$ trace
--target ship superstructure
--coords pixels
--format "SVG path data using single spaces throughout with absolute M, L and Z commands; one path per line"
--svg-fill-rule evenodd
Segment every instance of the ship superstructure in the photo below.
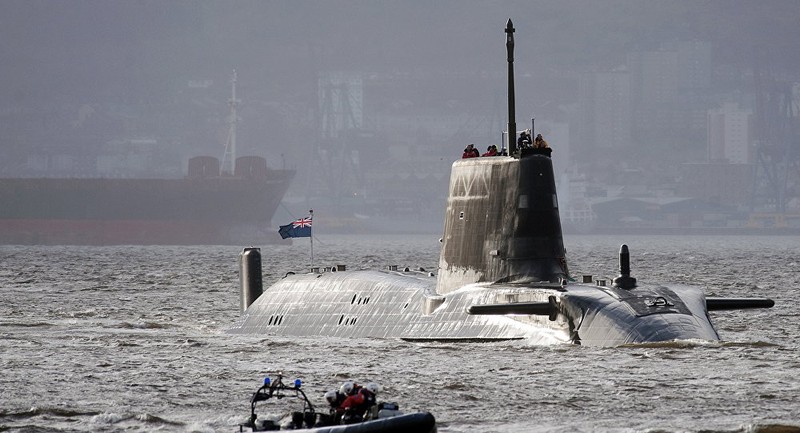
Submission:
M 134 244 L 236 244 L 248 240 L 269 243 L 277 239 L 270 226 L 272 217 L 294 177 L 294 170 L 274 170 L 267 167 L 266 160 L 260 157 L 238 157 L 235 174 L 226 176 L 221 174 L 219 160 L 208 155 L 190 159 L 187 177 L 176 179 L 55 178 L 0 178 L 0 244 L 70 244 L 93 245 Z

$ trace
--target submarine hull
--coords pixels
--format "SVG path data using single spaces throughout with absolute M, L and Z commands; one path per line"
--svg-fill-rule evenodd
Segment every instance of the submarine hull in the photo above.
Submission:
M 397 338 L 409 340 L 481 340 L 536 339 L 543 343 L 568 342 L 568 332 L 549 326 L 535 326 L 535 330 L 521 321 L 506 317 L 470 315 L 465 312 L 470 305 L 502 292 L 502 290 L 488 290 L 477 285 L 466 286 L 443 297 L 435 292 L 435 277 L 399 272 L 365 270 L 287 276 L 269 288 L 244 312 L 239 321 L 231 327 L 230 332 L 265 335 L 346 337 L 367 338 Z M 536 295 L 546 300 L 550 290 L 542 290 Z M 530 289 L 531 296 L 538 290 Z M 534 321 L 538 322 L 541 318 L 535 316 Z
M 415 273 L 365 270 L 286 276 L 264 292 L 229 330 L 233 333 L 302 337 L 393 338 L 415 341 L 482 341 L 523 339 L 532 344 L 574 343 L 592 346 L 608 346 L 678 340 L 719 340 L 718 335 L 709 321 L 702 291 L 694 287 L 645 287 L 629 290 L 583 284 L 468 284 L 443 296 L 436 293 L 435 277 Z M 509 309 L 532 304 L 553 306 L 545 314 L 493 314 L 469 313 L 473 307 L 490 306 Z

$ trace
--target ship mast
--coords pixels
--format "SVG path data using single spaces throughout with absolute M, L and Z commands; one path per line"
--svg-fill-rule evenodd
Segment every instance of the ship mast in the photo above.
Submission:
M 506 41 L 508 69 L 508 125 L 507 142 L 509 155 L 514 155 L 516 151 L 516 140 L 515 101 L 514 74 L 514 70 L 513 66 L 514 60 L 514 38 L 513 34 L 515 31 L 511 20 L 509 17 L 505 31 L 507 35 Z
M 233 70 L 231 82 L 231 97 L 229 101 L 230 112 L 228 121 L 229 129 L 225 146 L 225 150 L 222 160 L 221 168 L 223 174 L 228 174 L 233 176 L 235 172 L 236 150 L 236 139 L 237 123 L 238 119 L 237 114 L 237 109 L 238 101 L 236 97 L 236 90 L 237 74 L 235 70 Z M 229 167 L 225 168 L 227 164 Z

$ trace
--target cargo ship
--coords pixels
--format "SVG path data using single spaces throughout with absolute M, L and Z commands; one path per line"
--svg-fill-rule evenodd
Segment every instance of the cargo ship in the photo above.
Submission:
M 295 169 L 270 169 L 265 158 L 258 156 L 236 156 L 237 116 L 236 73 L 234 69 L 231 81 L 230 113 L 228 119 L 229 128 L 222 161 L 212 156 L 197 156 L 188 160 L 187 176 L 170 178 L 121 178 L 100 176 L 55 178 L 0 178 L 0 244 L 47 245 L 182 245 L 268 244 L 282 241 L 275 228 L 271 227 L 271 220 L 295 175 Z
M 275 229 L 271 228 L 271 220 L 295 174 L 294 170 L 268 168 L 266 160 L 255 155 L 236 158 L 232 175 L 220 170 L 219 158 L 199 155 L 189 160 L 187 177 L 172 179 L 63 178 L 0 178 L 0 244 L 85 245 L 179 245 L 272 243 L 281 240 Z

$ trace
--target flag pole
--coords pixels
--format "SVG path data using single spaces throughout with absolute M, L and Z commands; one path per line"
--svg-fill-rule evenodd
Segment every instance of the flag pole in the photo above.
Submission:
M 309 210 L 309 212 L 311 221 L 311 225 L 310 248 L 311 262 L 311 266 L 313 269 L 314 265 L 313 242 L 313 209 Z

